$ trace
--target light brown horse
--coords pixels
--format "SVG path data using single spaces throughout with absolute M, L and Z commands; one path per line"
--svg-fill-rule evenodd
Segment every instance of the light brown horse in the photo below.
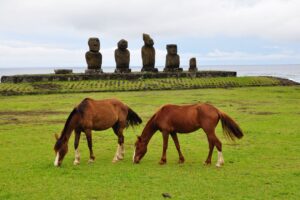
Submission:
M 81 131 L 85 133 L 90 153 L 90 158 L 89 162 L 93 162 L 95 159 L 92 148 L 92 130 L 96 130 L 98 131 L 105 130 L 111 127 L 118 138 L 118 146 L 117 151 L 113 159 L 113 163 L 124 158 L 124 141 L 123 130 L 130 125 L 133 126 L 142 123 L 142 119 L 130 108 L 126 105 L 120 101 L 115 99 L 95 100 L 89 98 L 85 98 L 77 107 L 76 106 L 70 114 L 61 133 L 60 137 L 56 136 L 57 140 L 54 149 L 56 156 L 54 163 L 55 166 L 60 166 L 68 150 L 68 141 L 74 129 L 75 131 L 75 139 L 74 143 L 75 153 L 75 157 L 74 164 L 76 165 L 80 163 L 80 155 L 78 147 L 80 138 Z
M 219 167 L 225 163 L 222 154 L 222 144 L 215 134 L 215 129 L 220 119 L 221 120 L 224 134 L 233 140 L 237 137 L 239 139 L 243 137 L 242 131 L 236 122 L 226 114 L 213 106 L 208 104 L 195 104 L 191 105 L 185 105 L 181 106 L 175 105 L 164 105 L 155 113 L 147 123 L 142 133 L 138 138 L 135 144 L 135 151 L 133 157 L 133 163 L 139 163 L 147 151 L 147 146 L 151 138 L 157 130 L 162 131 L 163 141 L 163 150 L 161 159 L 159 163 L 164 165 L 167 161 L 166 156 L 166 152 L 168 145 L 169 134 L 172 137 L 179 155 L 179 163 L 183 163 L 185 159 L 181 151 L 177 136 L 177 133 L 190 133 L 202 128 L 207 135 L 209 146 L 209 152 L 205 164 L 211 164 L 211 159 L 214 147 L 216 145 L 218 152 L 218 160 L 216 166 Z

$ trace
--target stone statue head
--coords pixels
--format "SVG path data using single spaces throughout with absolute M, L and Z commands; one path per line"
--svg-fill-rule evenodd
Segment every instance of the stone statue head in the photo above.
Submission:
M 167 53 L 172 55 L 176 55 L 177 53 L 177 45 L 173 44 L 168 44 L 170 45 L 167 45 L 166 49 L 167 47 Z
M 144 32 L 143 36 L 143 40 L 146 46 L 153 46 L 154 44 L 154 42 L 152 38 L 151 38 L 149 34 L 145 34 Z
M 90 51 L 97 52 L 100 50 L 100 42 L 98 38 L 96 38 L 92 37 L 94 38 L 89 38 L 88 43 Z
M 191 58 L 189 62 L 190 64 L 190 66 L 196 66 L 196 58 L 192 57 L 194 58 Z
M 119 44 L 117 44 L 119 49 L 123 50 L 127 49 L 128 45 L 128 42 L 126 40 L 122 39 L 117 43 Z

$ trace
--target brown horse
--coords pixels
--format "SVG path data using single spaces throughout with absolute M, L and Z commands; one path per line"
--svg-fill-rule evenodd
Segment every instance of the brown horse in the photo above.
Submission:
M 185 105 L 181 106 L 175 105 L 164 105 L 155 113 L 147 123 L 142 133 L 138 138 L 135 144 L 135 151 L 133 157 L 133 163 L 139 163 L 147 151 L 147 146 L 151 138 L 157 130 L 162 131 L 163 141 L 163 150 L 161 159 L 159 163 L 164 165 L 167 161 L 166 156 L 166 152 L 168 145 L 169 134 L 172 137 L 179 155 L 179 163 L 183 163 L 185 159 L 181 151 L 177 136 L 177 133 L 190 133 L 202 128 L 207 135 L 209 146 L 209 152 L 205 164 L 211 164 L 211 159 L 214 147 L 216 145 L 218 152 L 218 160 L 216 166 L 219 167 L 225 162 L 222 155 L 222 144 L 215 134 L 215 129 L 220 119 L 221 120 L 224 134 L 233 140 L 237 137 L 239 139 L 243 137 L 242 131 L 235 121 L 226 114 L 213 106 L 208 104 L 195 104 L 191 105 Z
M 61 133 L 60 137 L 56 136 L 57 141 L 54 147 L 55 152 L 56 156 L 54 163 L 55 166 L 60 166 L 64 157 L 68 150 L 68 141 L 74 129 L 75 131 L 75 139 L 74 143 L 75 153 L 75 157 L 74 164 L 76 165 L 80 163 L 80 156 L 78 147 L 80 138 L 81 131 L 85 133 L 90 153 L 90 158 L 89 162 L 93 162 L 95 159 L 92 148 L 92 136 L 91 131 L 94 130 L 99 130 L 97 131 L 105 130 L 111 127 L 118 138 L 118 146 L 117 151 L 114 157 L 113 162 L 123 159 L 124 153 L 124 141 L 123 130 L 130 125 L 132 126 L 140 124 L 142 120 L 133 110 L 126 105 L 120 101 L 115 99 L 95 100 L 89 98 L 85 98 L 77 107 L 76 106 L 70 114 Z

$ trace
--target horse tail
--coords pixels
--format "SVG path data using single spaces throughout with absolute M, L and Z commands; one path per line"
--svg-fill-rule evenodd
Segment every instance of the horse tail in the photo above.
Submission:
M 135 112 L 130 108 L 128 108 L 127 121 L 127 125 L 126 127 L 130 126 L 134 127 L 132 126 L 138 125 L 142 123 L 142 119 L 140 118 L 136 112 Z
M 243 133 L 241 129 L 237 123 L 230 117 L 225 113 L 221 111 L 219 111 L 219 115 L 222 125 L 224 135 L 228 138 L 234 141 L 236 138 L 241 139 L 243 137 Z

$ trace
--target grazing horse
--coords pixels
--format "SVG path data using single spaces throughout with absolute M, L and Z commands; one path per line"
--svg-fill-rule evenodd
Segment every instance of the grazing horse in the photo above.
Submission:
M 209 152 L 205 164 L 211 164 L 211 159 L 214 147 L 216 145 L 218 152 L 218 160 L 216 166 L 219 167 L 225 163 L 222 154 L 222 144 L 215 134 L 215 129 L 220 119 L 222 123 L 223 132 L 227 137 L 233 140 L 237 137 L 239 139 L 243 137 L 242 131 L 236 122 L 226 114 L 213 106 L 208 104 L 194 104 L 192 105 L 185 105 L 181 106 L 175 105 L 164 105 L 155 113 L 147 123 L 142 133 L 138 138 L 135 144 L 135 151 L 133 157 L 133 163 L 139 163 L 147 151 L 147 146 L 151 138 L 157 130 L 162 131 L 163 141 L 163 150 L 161 159 L 159 163 L 164 165 L 167 161 L 166 156 L 166 152 L 168 145 L 169 134 L 172 137 L 179 155 L 179 163 L 183 163 L 185 159 L 181 151 L 177 136 L 177 133 L 190 133 L 202 128 L 207 136 L 209 147 Z
M 95 100 L 89 98 L 85 98 L 77 107 L 76 106 L 70 114 L 61 133 L 60 137 L 56 136 L 57 141 L 54 147 L 54 149 L 56 156 L 54 163 L 55 166 L 60 166 L 68 150 L 68 141 L 74 129 L 75 131 L 75 142 L 74 140 L 75 156 L 74 165 L 80 164 L 80 155 L 78 147 L 80 138 L 81 132 L 85 132 L 90 153 L 90 158 L 89 162 L 93 162 L 95 159 L 92 148 L 92 136 L 91 131 L 94 130 L 99 130 L 97 131 L 105 130 L 111 127 L 118 138 L 118 146 L 117 151 L 113 159 L 113 163 L 124 158 L 124 141 L 123 130 L 130 125 L 132 126 L 140 124 L 142 120 L 133 110 L 126 105 L 120 101 L 115 99 Z

